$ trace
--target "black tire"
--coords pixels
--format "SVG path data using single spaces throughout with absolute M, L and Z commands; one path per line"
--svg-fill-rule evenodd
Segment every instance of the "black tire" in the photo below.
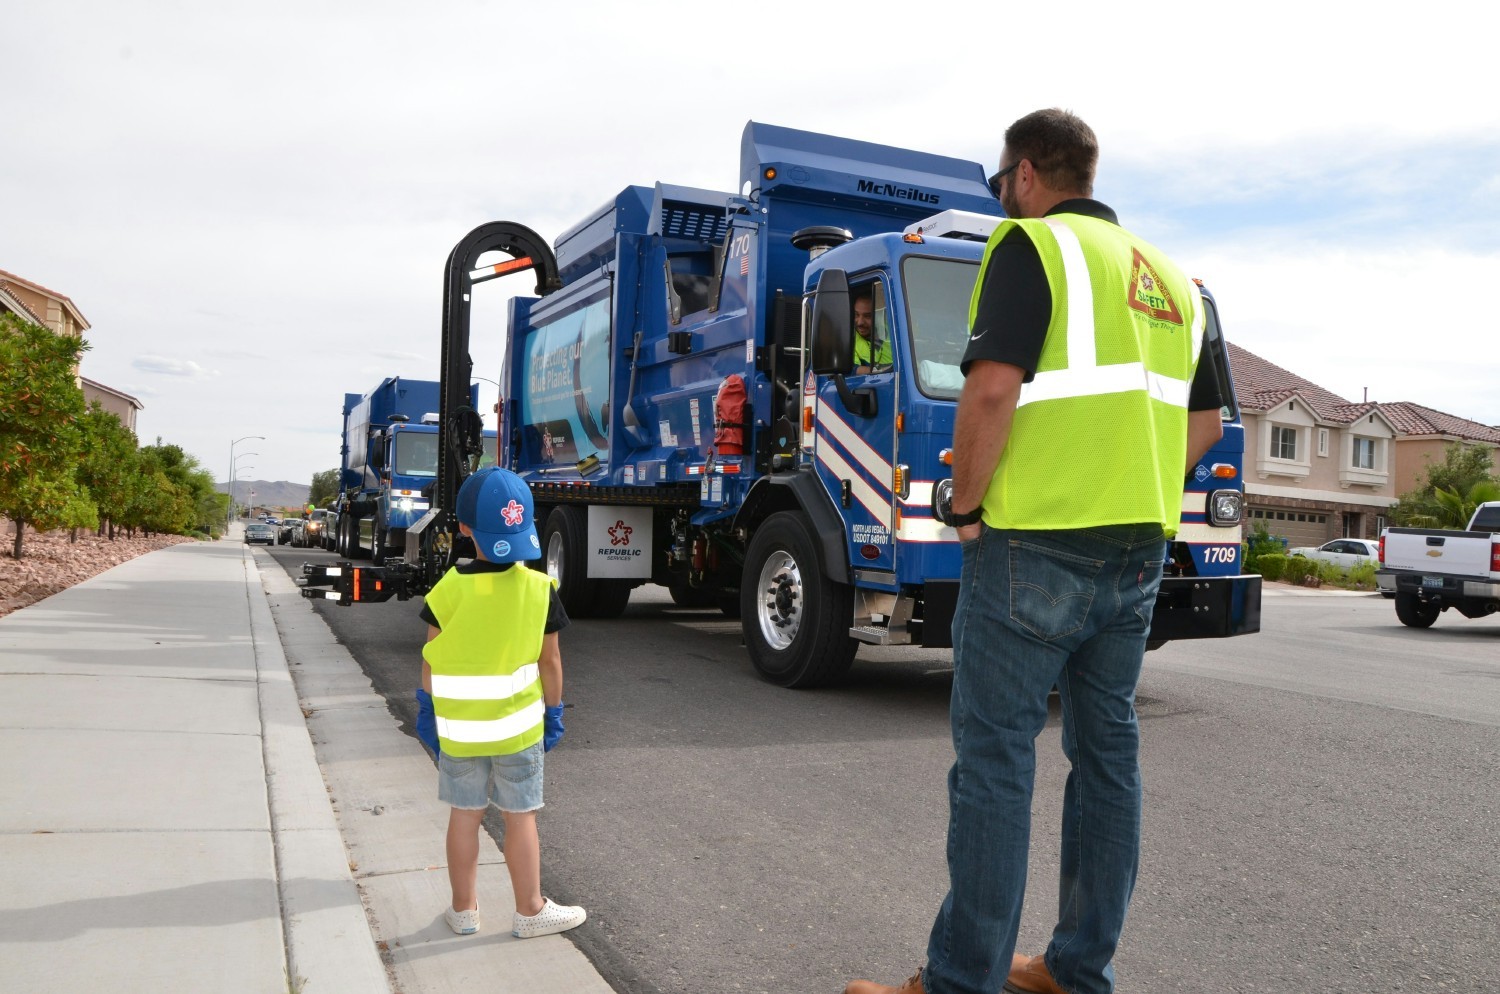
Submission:
M 541 541 L 543 556 L 538 566 L 556 579 L 559 597 L 568 615 L 574 618 L 594 617 L 597 581 L 587 579 L 587 557 L 586 511 L 581 508 L 565 505 L 554 508 L 547 518 Z
M 595 585 L 595 591 L 591 613 L 592 617 L 602 619 L 612 619 L 621 616 L 628 605 L 633 585 L 627 580 L 618 580 L 602 579 L 593 581 Z
M 668 589 L 674 604 L 679 607 L 690 609 L 700 609 L 714 607 L 718 602 L 719 593 L 715 589 L 704 587 L 693 587 L 683 583 L 669 585 Z
M 859 645 L 848 634 L 853 615 L 853 588 L 826 579 L 819 556 L 816 534 L 801 512 L 780 512 L 767 519 L 752 536 L 745 562 L 740 597 L 745 644 L 758 674 L 771 683 L 790 688 L 810 688 L 833 683 L 847 672 Z
M 1423 601 L 1416 593 L 1397 593 L 1395 599 L 1395 609 L 1397 617 L 1404 625 L 1415 628 L 1427 628 L 1432 626 L 1441 612 L 1441 608 L 1429 601 Z

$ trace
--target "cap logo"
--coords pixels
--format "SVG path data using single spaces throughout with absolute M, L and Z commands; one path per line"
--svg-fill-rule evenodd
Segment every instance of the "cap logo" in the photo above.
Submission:
M 496 558 L 503 558 L 509 556 L 511 549 L 510 542 L 503 540 L 499 540 L 492 546 L 492 552 Z
M 540 549 L 540 545 L 537 536 L 533 533 L 528 536 L 531 543 L 534 549 Z
M 520 525 L 524 519 L 525 510 L 523 506 L 513 498 L 500 512 L 506 525 L 512 527 Z

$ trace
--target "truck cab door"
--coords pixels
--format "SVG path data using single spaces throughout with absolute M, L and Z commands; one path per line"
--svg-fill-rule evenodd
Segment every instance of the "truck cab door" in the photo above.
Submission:
M 815 409 L 813 451 L 817 472 L 844 516 L 850 564 L 857 568 L 894 570 L 895 495 L 893 489 L 897 395 L 896 343 L 890 341 L 890 323 L 886 318 L 889 297 L 883 279 L 852 281 L 849 290 L 853 364 L 848 373 L 820 377 L 817 384 L 818 402 Z

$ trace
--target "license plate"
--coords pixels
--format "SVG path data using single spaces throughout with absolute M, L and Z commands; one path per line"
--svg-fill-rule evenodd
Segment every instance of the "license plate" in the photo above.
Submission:
M 1424 576 L 1422 579 L 1422 587 L 1425 589 L 1442 589 L 1444 586 L 1444 578 L 1439 576 Z

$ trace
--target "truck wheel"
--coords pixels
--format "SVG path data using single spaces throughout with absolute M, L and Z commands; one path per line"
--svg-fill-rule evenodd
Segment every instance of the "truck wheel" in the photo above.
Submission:
M 377 565 L 383 565 L 387 557 L 387 543 L 388 533 L 386 529 L 379 527 L 378 522 L 372 537 L 372 564 Z
M 575 618 L 594 617 L 596 583 L 587 579 L 586 542 L 586 516 L 582 509 L 566 505 L 557 507 L 548 515 L 542 539 L 543 551 L 543 567 L 557 582 L 558 594 L 568 615 Z
M 754 534 L 746 556 L 740 598 L 745 643 L 757 672 L 768 681 L 788 688 L 810 688 L 834 682 L 848 670 L 859 645 L 847 635 L 853 614 L 853 589 L 848 585 L 831 582 L 825 577 L 819 561 L 816 536 L 802 513 L 780 512 L 769 517 Z
M 591 612 L 593 618 L 608 619 L 618 618 L 628 606 L 632 588 L 629 580 L 594 580 L 595 590 Z
M 1406 626 L 1417 628 L 1427 628 L 1433 625 L 1441 611 L 1435 603 L 1422 601 L 1415 593 L 1397 593 L 1395 600 L 1395 609 L 1398 619 Z

